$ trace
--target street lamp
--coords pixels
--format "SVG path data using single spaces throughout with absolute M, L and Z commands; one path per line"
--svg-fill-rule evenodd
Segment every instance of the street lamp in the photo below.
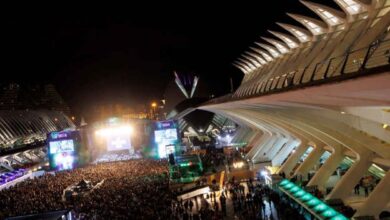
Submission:
M 154 119 L 156 119 L 156 110 L 155 110 L 157 106 L 157 103 L 156 102 L 152 102 L 151 104 L 153 116 Z

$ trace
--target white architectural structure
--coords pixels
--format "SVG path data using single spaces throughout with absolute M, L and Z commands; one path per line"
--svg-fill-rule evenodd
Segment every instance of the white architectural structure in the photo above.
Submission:
M 305 1 L 301 2 L 316 13 L 322 20 L 294 14 L 288 14 L 303 25 L 305 29 L 286 24 L 277 23 L 292 35 L 270 31 L 276 38 L 263 38 L 264 42 L 259 42 L 236 61 L 235 65 L 245 74 L 241 85 L 233 94 L 212 100 L 199 108 L 219 114 L 229 118 L 240 126 L 233 141 L 248 142 L 253 147 L 246 157 L 255 164 L 270 161 L 289 177 L 299 174 L 305 176 L 312 171 L 316 172 L 307 184 L 325 190 L 330 178 L 340 164 L 345 160 L 354 161 L 346 173 L 336 181 L 325 199 L 341 199 L 357 210 L 354 216 L 378 215 L 383 211 L 390 210 L 390 69 L 389 63 L 390 51 L 390 0 L 335 0 L 342 10 L 338 10 L 315 3 Z M 351 199 L 354 187 L 364 175 L 372 171 L 376 166 L 385 171 L 379 182 L 367 198 Z M 319 166 L 325 152 L 329 155 Z

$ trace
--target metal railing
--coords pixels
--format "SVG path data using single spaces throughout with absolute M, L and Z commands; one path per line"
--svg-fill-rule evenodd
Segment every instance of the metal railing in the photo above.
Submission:
M 289 73 L 273 77 L 263 81 L 255 83 L 256 87 L 249 88 L 244 91 L 239 89 L 234 93 L 227 94 L 227 95 L 210 100 L 202 105 L 214 104 L 261 96 L 273 93 L 282 92 L 295 89 L 327 83 L 340 81 L 353 78 L 382 72 L 388 70 L 390 62 L 390 40 L 385 40 L 381 41 L 377 40 L 368 47 L 348 52 L 347 54 L 338 57 L 334 57 L 319 63 L 309 65 L 304 68 L 298 69 Z

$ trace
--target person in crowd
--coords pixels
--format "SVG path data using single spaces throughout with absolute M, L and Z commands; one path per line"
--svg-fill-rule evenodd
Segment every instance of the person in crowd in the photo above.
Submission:
M 359 190 L 360 192 L 360 184 L 359 183 L 355 185 L 354 189 L 354 193 L 357 195 L 361 194 L 360 193 Z
M 365 197 L 368 197 L 369 191 L 368 187 L 366 186 L 364 187 Z
M 27 180 L 7 189 L 0 191 L 0 219 L 12 216 L 26 215 L 66 209 L 73 210 L 76 214 L 78 219 L 174 219 L 177 217 L 170 207 L 171 201 L 175 199 L 169 188 L 169 180 L 166 174 L 168 170 L 167 161 L 140 159 L 138 160 L 132 160 L 92 165 L 72 170 L 62 171 L 56 172 L 55 175 L 50 174 L 46 174 L 38 178 Z M 99 187 L 91 191 L 86 195 L 81 195 L 70 200 L 65 200 L 62 198 L 63 192 L 68 186 L 78 183 L 84 179 L 90 181 L 95 185 L 103 180 L 103 184 Z

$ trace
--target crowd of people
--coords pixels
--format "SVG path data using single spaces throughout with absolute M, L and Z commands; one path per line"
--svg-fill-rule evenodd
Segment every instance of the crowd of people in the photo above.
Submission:
M 6 217 L 41 213 L 57 210 L 72 210 L 78 219 L 171 219 L 172 213 L 170 206 L 174 198 L 169 189 L 167 161 L 161 161 L 140 159 L 110 163 L 104 163 L 66 171 L 57 172 L 50 174 L 48 173 L 38 178 L 27 180 L 12 187 L 6 190 L 0 191 L 0 220 Z M 80 196 L 75 198 L 70 201 L 62 201 L 63 190 L 70 185 L 80 182 L 82 180 L 87 180 L 95 184 L 104 180 L 104 184 L 86 196 Z
M 367 197 L 368 196 L 370 192 L 372 192 L 377 184 L 379 183 L 380 179 L 375 179 L 373 176 L 369 175 L 368 176 L 362 177 L 359 182 L 359 183 L 356 184 L 354 188 L 354 194 L 356 195 L 360 195 L 360 192 L 361 188 L 363 189 L 365 197 Z
M 280 196 L 281 195 L 266 185 L 258 182 L 256 182 L 251 179 L 244 183 L 239 182 L 230 184 L 227 191 L 226 196 L 231 198 L 235 215 L 240 219 L 305 219 L 304 216 L 299 213 L 295 207 L 291 207 L 290 203 Z M 226 200 L 224 193 L 220 198 L 223 212 L 226 216 L 226 209 L 224 206 Z
M 270 219 L 282 219 L 280 220 L 289 219 L 306 219 L 303 215 L 299 213 L 298 208 L 292 206 L 290 201 L 285 198 L 280 196 L 280 194 L 264 184 L 262 184 L 257 181 L 250 180 L 246 182 L 238 182 L 233 180 L 227 184 L 224 190 L 215 192 L 213 191 L 207 194 L 197 196 L 173 205 L 173 213 L 181 219 L 185 220 L 210 219 L 251 219 L 255 220 Z
M 128 152 L 124 153 L 116 153 L 110 152 L 112 153 L 107 153 L 102 155 L 95 160 L 94 163 L 100 163 L 109 162 L 122 161 L 134 159 L 140 159 L 141 157 L 142 156 L 137 153 L 133 154 L 129 154 Z

